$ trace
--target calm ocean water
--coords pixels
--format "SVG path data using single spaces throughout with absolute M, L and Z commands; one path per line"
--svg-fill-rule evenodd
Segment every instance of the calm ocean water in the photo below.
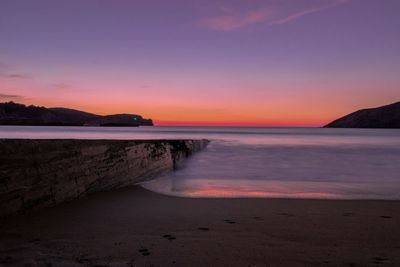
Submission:
M 193 156 L 180 170 L 143 184 L 145 188 L 164 194 L 192 197 L 274 197 L 307 198 L 366 199 L 400 199 L 400 130 L 368 129 L 283 128 L 237 127 L 150 127 L 128 128 L 74 127 L 37 127 L 4 126 L 0 128 L 0 138 L 71 138 L 94 139 L 159 139 L 202 138 L 213 140 L 206 150 Z

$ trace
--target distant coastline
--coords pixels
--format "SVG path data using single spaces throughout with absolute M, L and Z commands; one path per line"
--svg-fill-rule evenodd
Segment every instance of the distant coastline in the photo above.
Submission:
M 134 114 L 124 114 L 100 115 L 63 107 L 47 108 L 42 106 L 28 105 L 12 102 L 0 103 L 0 125 L 19 126 L 90 126 L 113 127 L 125 127 L 154 126 L 153 119 L 144 118 L 140 115 Z M 374 108 L 361 109 L 337 119 L 323 126 L 323 128 L 365 128 L 400 129 L 400 102 Z M 267 126 L 246 126 L 249 127 L 269 127 Z M 215 127 L 220 125 L 211 125 Z M 245 126 L 236 126 L 239 127 L 247 127 Z
M 131 114 L 121 114 L 105 115 L 105 116 L 67 108 L 49 108 L 38 106 L 21 104 L 12 102 L 6 102 L 4 103 L 0 103 L 0 125 L 11 125 L 34 126 L 92 126 L 115 127 L 127 127 L 150 126 L 154 126 L 152 119 L 144 119 L 141 115 Z

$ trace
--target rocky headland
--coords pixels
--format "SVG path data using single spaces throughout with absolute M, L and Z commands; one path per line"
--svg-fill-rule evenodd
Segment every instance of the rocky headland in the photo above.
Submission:
M 352 113 L 338 119 L 324 126 L 324 127 L 329 128 L 400 128 L 400 102 L 392 104 L 375 108 L 363 109 Z

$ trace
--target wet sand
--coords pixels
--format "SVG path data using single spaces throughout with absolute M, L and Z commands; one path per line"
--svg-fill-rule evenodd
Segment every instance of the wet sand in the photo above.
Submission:
M 12 217 L 1 221 L 0 230 L 0 266 L 206 266 L 381 266 L 400 266 L 400 201 L 348 201 L 326 200 L 274 199 L 191 199 L 165 196 L 150 192 L 138 186 L 110 192 L 98 193 L 85 198 L 30 214 Z

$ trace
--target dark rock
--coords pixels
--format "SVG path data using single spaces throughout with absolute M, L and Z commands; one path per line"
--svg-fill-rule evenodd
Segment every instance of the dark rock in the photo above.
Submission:
M 178 164 L 193 153 L 207 147 L 208 140 L 139 140 L 135 141 L 127 140 L 36 140 L 14 139 L 0 139 L 0 216 L 16 213 L 23 213 L 31 210 L 55 205 L 61 202 L 81 197 L 92 192 L 110 190 L 136 184 L 155 177 L 177 168 Z
M 400 128 L 400 102 L 380 107 L 360 110 L 345 116 L 334 121 L 324 126 L 328 128 Z

